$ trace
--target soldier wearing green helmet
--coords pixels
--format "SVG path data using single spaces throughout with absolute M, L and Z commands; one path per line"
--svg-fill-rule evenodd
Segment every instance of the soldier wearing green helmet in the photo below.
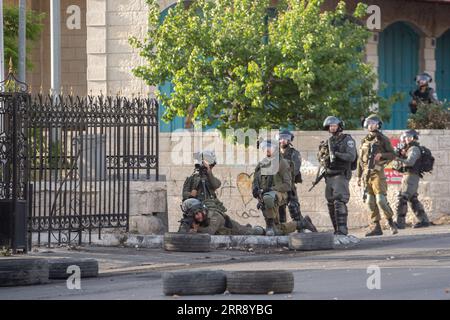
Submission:
M 395 152 L 389 139 L 380 130 L 383 123 L 380 117 L 376 114 L 372 114 L 364 120 L 364 126 L 368 131 L 367 135 L 361 142 L 357 168 L 358 186 L 364 186 L 364 200 L 368 206 L 370 213 L 371 226 L 366 236 L 374 236 L 383 234 L 380 222 L 381 218 L 380 211 L 383 212 L 387 220 L 392 234 L 398 233 L 397 228 L 393 220 L 393 211 L 387 199 L 387 180 L 384 171 L 385 165 L 396 158 Z

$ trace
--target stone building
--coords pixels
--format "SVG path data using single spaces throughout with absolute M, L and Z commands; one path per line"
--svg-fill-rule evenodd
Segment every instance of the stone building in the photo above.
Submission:
M 119 92 L 124 95 L 149 94 L 154 90 L 132 75 L 131 70 L 134 66 L 144 63 L 136 51 L 131 48 L 128 42 L 129 36 L 145 37 L 147 29 L 147 10 L 145 0 L 61 0 L 62 85 L 66 93 L 72 86 L 74 94 L 115 94 Z M 406 126 L 408 92 L 415 86 L 414 78 L 417 73 L 426 71 L 432 75 L 439 98 L 450 100 L 450 0 L 364 0 L 369 5 L 378 5 L 381 10 L 381 29 L 374 31 L 366 47 L 366 60 L 372 64 L 379 77 L 379 83 L 386 83 L 387 87 L 381 94 L 389 95 L 398 91 L 406 93 L 406 99 L 393 107 L 392 120 L 386 129 L 402 129 Z M 167 194 L 161 191 L 161 197 L 144 199 L 139 189 L 134 191 L 143 204 L 136 203 L 132 211 L 142 213 L 153 206 L 168 208 L 170 226 L 174 229 L 179 213 L 180 192 L 184 178 L 193 171 L 191 165 L 177 165 L 173 163 L 174 129 L 184 128 L 184 119 L 178 118 L 168 124 L 160 122 L 160 172 L 167 182 L 158 184 L 158 190 L 167 190 Z M 433 176 L 429 176 L 421 184 L 421 189 L 427 208 L 434 217 L 450 214 L 448 200 L 450 172 L 450 132 L 442 130 L 422 132 L 423 140 L 437 156 L 437 168 Z M 255 211 L 256 203 L 239 189 L 247 182 L 236 178 L 251 175 L 253 167 L 247 166 L 225 166 L 219 165 L 216 170 L 219 177 L 225 182 L 220 192 L 224 202 L 230 209 L 232 217 L 242 222 L 262 223 L 260 215 Z M 43 36 L 33 49 L 32 58 L 35 68 L 27 74 L 27 80 L 37 92 L 41 85 L 46 91 L 50 86 L 50 39 L 49 17 L 46 18 Z M 320 186 L 311 193 L 306 192 L 314 176 L 306 166 L 305 184 L 299 187 L 304 211 L 313 216 L 320 226 L 329 225 L 323 195 L 323 190 Z M 314 167 L 316 147 L 325 134 L 318 132 L 304 132 L 296 140 L 296 146 L 303 150 L 306 161 Z M 352 195 L 355 199 L 351 206 L 350 226 L 363 226 L 368 222 L 354 182 L 352 182 Z M 72 14 L 68 8 L 72 4 L 81 9 L 81 29 L 68 29 L 67 20 Z M 29 8 L 49 13 L 49 0 L 34 0 L 29 2 Z M 162 19 L 177 1 L 171 0 L 160 0 Z M 214 133 L 202 141 L 214 140 L 216 146 L 224 146 L 224 141 Z M 390 202 L 395 202 L 398 185 L 389 190 Z M 338 0 L 327 0 L 324 8 L 333 8 Z M 386 134 L 392 137 L 398 136 L 399 131 L 387 131 Z M 348 5 L 351 10 L 358 1 L 348 0 Z M 357 131 L 353 133 L 359 141 L 363 133 Z M 169 84 L 160 90 L 171 90 Z
M 127 42 L 130 36 L 144 37 L 147 29 L 147 14 L 145 0 L 61 0 L 62 86 L 68 91 L 71 86 L 74 93 L 82 95 L 92 92 L 94 94 L 104 93 L 113 94 L 120 92 L 126 95 L 149 93 L 154 90 L 132 75 L 131 69 L 143 61 Z M 371 62 L 379 76 L 379 82 L 388 85 L 382 94 L 389 95 L 395 92 L 406 92 L 405 100 L 395 105 L 392 112 L 392 120 L 387 128 L 400 129 L 406 126 L 408 93 L 414 86 L 414 76 L 419 72 L 429 72 L 433 77 L 436 90 L 440 99 L 450 99 L 450 0 L 365 0 L 366 4 L 379 6 L 381 15 L 381 30 L 373 30 L 373 35 L 366 47 L 367 61 Z M 35 46 L 31 57 L 35 67 L 26 78 L 35 90 L 39 90 L 41 84 L 44 90 L 50 88 L 50 31 L 48 14 L 44 23 L 45 27 L 42 38 Z M 68 29 L 67 20 L 73 15 L 69 7 L 75 5 L 81 9 L 81 29 Z M 28 7 L 38 11 L 49 13 L 50 7 L 48 0 L 28 1 Z M 161 123 L 161 131 L 168 132 L 184 126 L 183 119 L 175 119 L 169 124 Z M 177 1 L 171 0 L 160 0 L 162 19 Z M 339 0 L 327 0 L 323 8 L 333 8 Z M 358 0 L 347 0 L 349 10 L 353 9 Z M 161 90 L 170 90 L 170 86 L 166 86 Z

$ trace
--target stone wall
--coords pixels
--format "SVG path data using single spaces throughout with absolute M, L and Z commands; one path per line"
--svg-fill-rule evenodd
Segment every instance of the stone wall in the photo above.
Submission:
M 222 181 L 222 185 L 218 192 L 219 197 L 228 209 L 228 214 L 241 223 L 264 224 L 263 216 L 256 208 L 256 202 L 251 195 L 251 181 L 254 165 L 245 164 L 233 165 L 231 156 L 246 155 L 246 160 L 253 156 L 256 160 L 257 149 L 253 147 L 246 151 L 243 147 L 238 147 L 230 152 L 226 152 L 227 148 L 231 151 L 231 145 L 225 142 L 217 132 L 199 133 L 178 133 L 161 134 L 160 153 L 160 173 L 166 177 L 169 223 L 169 230 L 176 230 L 180 216 L 181 191 L 185 178 L 191 174 L 193 170 L 192 152 L 202 148 L 215 150 L 220 162 L 214 169 L 215 175 Z M 420 139 L 423 144 L 431 149 L 436 159 L 434 174 L 427 174 L 420 184 L 420 197 L 432 219 L 450 214 L 450 200 L 448 200 L 450 181 L 450 131 L 438 130 L 422 130 Z M 315 131 L 313 132 L 295 132 L 294 146 L 301 151 L 303 159 L 302 173 L 304 182 L 297 186 L 303 214 L 309 214 L 317 225 L 321 227 L 331 227 L 324 196 L 325 185 L 322 181 L 313 191 L 308 192 L 317 170 L 317 164 L 316 156 L 318 144 L 328 136 L 326 132 Z M 351 182 L 351 199 L 349 205 L 349 227 L 356 227 L 366 226 L 368 222 L 367 211 L 362 201 L 362 191 L 356 184 L 354 177 Z M 399 186 L 394 184 L 389 186 L 388 198 L 394 210 Z M 365 135 L 364 131 L 350 131 L 358 144 Z M 387 136 L 393 138 L 399 138 L 400 131 L 384 131 Z M 188 151 L 184 154 L 180 154 L 182 147 Z M 185 157 L 183 164 L 179 164 L 181 157 Z M 408 216 L 412 220 L 412 213 Z

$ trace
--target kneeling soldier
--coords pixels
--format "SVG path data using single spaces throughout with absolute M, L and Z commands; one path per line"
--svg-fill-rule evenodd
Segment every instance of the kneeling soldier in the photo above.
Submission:
M 398 149 L 399 156 L 394 165 L 394 169 L 403 173 L 401 189 L 398 196 L 398 201 L 396 211 L 396 224 L 399 229 L 405 229 L 405 220 L 408 209 L 407 205 L 409 201 L 413 211 L 418 221 L 413 227 L 416 228 L 428 227 L 430 225 L 429 220 L 422 204 L 418 198 L 418 190 L 420 178 L 423 178 L 421 169 L 422 161 L 422 154 L 418 140 L 418 133 L 414 130 L 406 130 L 401 136 L 400 141 L 402 145 Z
M 295 231 L 301 231 L 305 229 L 315 232 L 317 231 L 308 216 L 295 221 L 291 221 L 287 223 L 280 223 L 279 218 L 279 206 L 287 203 L 288 192 L 292 190 L 292 179 L 290 165 L 285 159 L 281 158 L 278 149 L 278 143 L 274 143 L 270 140 L 266 140 L 261 143 L 261 148 L 266 151 L 267 156 L 258 164 L 255 170 L 253 182 L 253 197 L 259 199 L 258 208 L 262 210 L 266 223 L 266 235 L 269 236 L 291 233 Z
M 186 205 L 192 205 L 192 202 L 185 202 L 188 200 L 197 200 L 199 204 L 206 207 L 207 211 L 203 211 L 205 215 L 203 220 L 201 214 L 197 214 L 197 219 L 193 219 L 193 213 L 187 213 L 188 209 L 184 210 L 184 217 L 180 226 L 180 230 L 184 232 L 190 232 L 194 230 L 201 233 L 218 234 L 243 234 L 264 235 L 264 229 L 260 227 L 259 228 L 248 226 L 243 226 L 231 219 L 225 214 L 226 209 L 221 201 L 217 198 L 216 191 L 221 185 L 221 181 L 213 175 L 213 169 L 216 164 L 216 158 L 214 152 L 210 151 L 204 151 L 195 154 L 195 169 L 193 174 L 184 181 L 182 198 Z M 208 211 L 208 218 L 205 216 Z

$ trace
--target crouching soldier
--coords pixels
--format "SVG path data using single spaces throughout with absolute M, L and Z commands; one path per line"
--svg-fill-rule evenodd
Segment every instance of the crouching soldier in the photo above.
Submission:
M 212 171 L 216 164 L 216 158 L 214 152 L 210 151 L 205 151 L 194 154 L 195 162 L 195 168 L 193 174 L 184 181 L 182 194 L 183 202 L 187 205 L 192 205 L 192 203 L 200 204 L 205 210 L 199 210 L 194 220 L 194 214 L 188 210 L 190 208 L 183 209 L 183 217 L 180 228 L 181 232 L 196 232 L 213 234 L 243 234 L 264 235 L 264 229 L 260 227 L 259 228 L 248 226 L 243 226 L 228 217 L 225 213 L 227 211 L 222 202 L 217 198 L 216 191 L 221 185 L 221 181 L 215 177 Z M 197 200 L 197 202 L 185 202 L 188 200 Z M 203 219 L 200 212 L 204 213 Z
M 398 200 L 396 210 L 396 224 L 399 229 L 404 229 L 406 216 L 408 209 L 408 202 L 410 202 L 413 211 L 418 221 L 412 228 L 417 228 L 428 227 L 430 224 L 429 220 L 422 204 L 418 198 L 418 189 L 420 178 L 423 178 L 423 165 L 427 160 L 427 154 L 422 152 L 420 145 L 418 142 L 418 133 L 414 130 L 407 130 L 401 135 L 400 142 L 400 147 L 396 150 L 399 157 L 394 163 L 394 169 L 403 173 L 401 189 L 398 196 Z
M 216 203 L 207 200 L 205 205 L 195 197 L 184 201 L 181 207 L 183 215 L 178 232 L 185 233 L 206 233 L 212 235 L 264 235 L 265 231 L 262 227 L 257 226 L 253 227 L 249 225 L 244 226 L 233 220 L 223 212 L 224 208 L 220 208 Z
M 259 199 L 258 208 L 262 210 L 266 223 L 266 236 L 285 235 L 297 231 L 301 231 L 305 229 L 315 232 L 317 231 L 308 216 L 297 220 L 286 223 L 280 223 L 279 216 L 279 206 L 286 204 L 288 196 L 288 192 L 292 190 L 292 180 L 290 164 L 280 156 L 278 148 L 278 143 L 274 143 L 270 140 L 266 140 L 261 143 L 261 149 L 266 152 L 266 157 L 256 167 L 252 186 L 253 197 Z

